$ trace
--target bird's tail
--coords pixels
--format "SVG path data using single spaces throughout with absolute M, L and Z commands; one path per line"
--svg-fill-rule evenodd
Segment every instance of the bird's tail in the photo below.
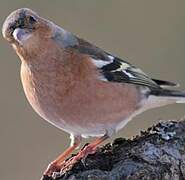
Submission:
M 173 103 L 185 103 L 185 91 L 175 90 L 166 89 L 160 88 L 162 89 L 153 90 L 151 93 L 151 95 L 157 96 L 158 97 L 163 98 L 167 100 L 171 100 L 175 102 Z

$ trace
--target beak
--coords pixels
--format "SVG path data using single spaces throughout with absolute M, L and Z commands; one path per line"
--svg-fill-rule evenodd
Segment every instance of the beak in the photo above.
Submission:
M 16 41 L 20 44 L 23 45 L 23 42 L 30 38 L 31 34 L 31 33 L 25 30 L 26 29 L 16 28 L 13 33 L 13 36 Z

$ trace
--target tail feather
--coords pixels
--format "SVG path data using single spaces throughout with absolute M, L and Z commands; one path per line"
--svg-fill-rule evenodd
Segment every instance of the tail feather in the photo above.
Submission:
M 179 85 L 180 84 L 169 81 L 162 80 L 156 79 L 151 79 L 160 86 L 163 87 L 178 87 Z
M 164 89 L 160 88 L 162 89 L 152 90 L 151 95 L 162 97 L 166 98 L 170 100 L 171 99 L 176 101 L 176 103 L 185 103 L 185 91 L 175 90 Z

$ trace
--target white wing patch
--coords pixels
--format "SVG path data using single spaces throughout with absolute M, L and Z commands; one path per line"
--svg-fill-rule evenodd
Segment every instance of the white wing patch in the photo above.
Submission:
M 94 65 L 98 68 L 103 68 L 103 67 L 112 63 L 114 63 L 114 61 L 115 57 L 110 55 L 108 55 L 109 60 L 107 61 L 99 59 L 95 59 L 91 58 L 92 61 Z M 116 69 L 111 71 L 112 72 L 116 72 L 120 71 L 124 73 L 130 78 L 135 78 L 135 76 L 129 72 L 125 71 L 129 68 L 130 68 L 130 65 L 129 64 L 124 62 L 120 62 L 120 64 L 119 68 Z M 103 76 L 99 78 L 102 79 L 100 80 L 107 81 L 107 79 Z
M 99 68 L 103 68 L 102 67 L 107 65 L 113 63 L 114 57 L 110 56 L 108 56 L 110 60 L 109 61 L 101 60 L 98 59 L 98 60 L 91 58 L 92 61 L 95 66 Z
M 114 56 L 108 55 L 109 59 L 111 59 L 112 61 L 116 58 Z
M 130 69 L 130 65 L 124 62 L 121 62 L 121 64 L 119 68 L 115 70 L 114 70 L 111 72 L 121 71 L 125 73 L 129 78 L 134 78 L 136 77 L 132 74 L 126 71 L 129 67 Z
M 120 70 L 123 72 L 130 78 L 135 78 L 135 76 L 134 76 L 130 73 L 125 70 Z
M 129 68 L 131 66 L 129 64 L 122 62 L 121 63 L 121 64 L 119 68 L 115 70 L 111 71 L 114 72 L 119 71 L 123 71 Z

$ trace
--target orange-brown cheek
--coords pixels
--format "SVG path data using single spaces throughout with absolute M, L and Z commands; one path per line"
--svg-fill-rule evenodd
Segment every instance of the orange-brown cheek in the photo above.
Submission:
M 43 49 L 42 44 L 44 43 L 40 43 L 41 41 L 39 37 L 34 35 L 33 36 L 32 34 L 30 38 L 23 42 L 21 43 L 23 44 L 15 43 L 14 42 L 13 47 L 17 54 L 23 62 L 24 60 L 28 61 L 30 59 L 29 57 L 35 58 L 34 57 L 36 56 L 40 54 L 38 53 L 42 53 Z

